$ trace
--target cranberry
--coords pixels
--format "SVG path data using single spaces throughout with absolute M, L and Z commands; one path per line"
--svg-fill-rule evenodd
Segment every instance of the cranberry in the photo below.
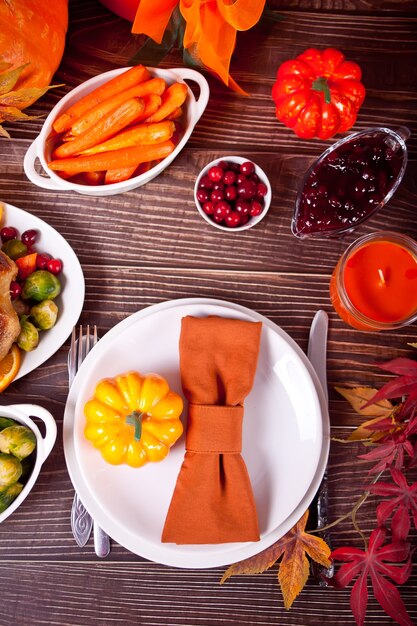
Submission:
M 223 173 L 224 173 L 222 168 L 218 166 L 214 166 L 209 169 L 208 174 L 209 179 L 214 182 L 218 182 L 222 181 L 223 177 Z
M 262 205 L 257 201 L 252 201 L 250 207 L 250 215 L 253 217 L 259 216 L 262 213 L 263 209 Z
M 0 236 L 3 243 L 13 239 L 17 239 L 18 235 L 18 231 L 13 227 L 3 227 L 0 232 Z
M 213 202 L 209 201 L 207 202 L 205 202 L 202 207 L 203 211 L 208 215 L 212 215 L 214 212 L 214 208 L 215 206 Z
M 38 237 L 38 233 L 36 230 L 30 229 L 32 230 L 27 230 L 22 233 L 21 237 L 21 241 L 26 245 L 30 247 L 34 245 Z
M 225 170 L 229 169 L 229 165 L 226 161 L 222 160 L 218 162 L 217 167 L 219 167 L 223 170 Z
M 213 202 L 218 202 L 224 199 L 224 195 L 223 191 L 219 190 L 214 190 L 211 192 L 210 199 Z
M 260 182 L 260 179 L 258 175 L 257 174 L 253 174 L 250 176 L 250 180 L 251 180 L 257 184 Z
M 214 215 L 216 215 L 221 216 L 224 220 L 231 211 L 231 207 L 229 203 L 225 201 L 219 201 L 215 206 L 214 211 Z
M 214 221 L 219 224 L 223 224 L 223 217 L 222 217 L 218 215 L 214 214 L 213 217 L 213 221 Z
M 225 188 L 225 184 L 222 182 L 215 182 L 217 183 L 213 183 L 213 190 L 222 190 L 222 192 Z
M 249 161 L 246 161 L 240 165 L 240 172 L 245 175 L 248 176 L 252 175 L 255 171 L 255 167 L 253 163 Z
M 20 296 L 22 289 L 21 285 L 17 282 L 13 280 L 10 284 L 10 296 L 12 300 L 14 300 L 18 297 Z
M 233 184 L 236 180 L 236 174 L 235 172 L 231 170 L 227 170 L 224 174 L 223 180 L 226 186 L 227 185 L 228 186 Z
M 237 190 L 236 186 L 232 185 L 225 188 L 225 196 L 227 200 L 231 201 L 236 199 L 237 197 Z
M 226 225 L 231 228 L 238 227 L 241 223 L 241 219 L 239 214 L 233 211 L 227 215 L 225 219 Z
M 63 264 L 61 260 L 59 259 L 49 259 L 51 260 L 47 261 L 46 269 L 53 274 L 58 275 L 56 274 L 62 273 L 61 272 L 63 268 Z
M 237 191 L 238 196 L 244 199 L 251 199 L 255 198 L 257 191 L 257 185 L 253 181 L 247 180 L 238 185 Z
M 250 204 L 247 202 L 243 200 L 238 200 L 235 204 L 235 211 L 241 215 L 245 215 L 249 214 L 250 210 Z
M 45 254 L 38 254 L 36 258 L 36 263 L 37 269 L 41 269 L 42 270 L 46 269 L 47 265 L 47 263 L 51 258 L 52 257 L 48 254 L 44 253 Z
M 236 184 L 238 185 L 247 180 L 247 178 L 244 174 L 240 173 L 239 173 L 236 178 Z
M 199 202 L 203 203 L 208 201 L 209 199 L 209 193 L 207 190 L 203 189 L 199 189 L 197 192 L 197 198 Z
M 250 219 L 250 215 L 249 214 L 245 214 L 245 215 L 240 214 L 240 225 L 242 226 L 246 224 Z
M 212 189 L 213 187 L 213 181 L 206 175 L 202 177 L 199 184 L 199 188 L 206 189 Z
M 257 184 L 257 188 L 256 195 L 258 198 L 264 198 L 267 194 L 268 190 L 266 185 L 264 183 L 260 182 Z

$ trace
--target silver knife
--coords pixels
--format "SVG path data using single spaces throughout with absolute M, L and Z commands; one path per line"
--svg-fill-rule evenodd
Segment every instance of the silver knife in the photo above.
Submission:
M 315 315 L 311 325 L 309 338 L 307 355 L 317 375 L 321 385 L 326 402 L 328 405 L 327 370 L 327 349 L 328 315 L 324 310 L 319 310 Z M 311 506 L 316 506 L 317 520 L 317 528 L 325 527 L 328 523 L 328 495 L 327 468 L 316 496 Z M 328 569 L 312 561 L 312 570 L 314 575 L 318 581 L 320 586 L 328 586 L 325 578 L 329 578 L 333 576 L 334 570 L 333 564 Z M 322 537 L 330 547 L 330 532 L 324 531 Z

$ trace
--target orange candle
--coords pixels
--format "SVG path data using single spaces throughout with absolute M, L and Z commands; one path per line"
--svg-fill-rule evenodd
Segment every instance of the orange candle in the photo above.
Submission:
M 341 257 L 333 273 L 330 284 L 330 292 L 332 303 L 339 316 L 350 325 L 361 330 L 389 330 L 403 326 L 417 320 L 417 242 L 405 235 L 389 232 L 376 232 L 359 239 L 350 246 Z

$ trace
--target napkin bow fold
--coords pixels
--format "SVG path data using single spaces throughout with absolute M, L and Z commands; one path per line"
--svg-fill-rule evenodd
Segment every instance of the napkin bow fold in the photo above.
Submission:
M 162 534 L 162 541 L 180 544 L 203 544 L 254 541 L 260 540 L 256 509 L 250 479 L 241 452 L 242 440 L 243 402 L 252 387 L 256 369 L 262 323 L 216 317 L 198 318 L 188 316 L 182 319 L 180 342 L 180 365 L 183 390 L 189 402 L 189 407 L 185 457 L 179 473 Z

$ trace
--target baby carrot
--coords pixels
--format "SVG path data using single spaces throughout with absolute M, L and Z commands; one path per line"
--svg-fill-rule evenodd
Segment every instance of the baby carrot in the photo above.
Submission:
M 146 122 L 157 122 L 161 121 L 171 114 L 184 103 L 187 95 L 187 86 L 183 83 L 175 83 L 167 88 L 165 92 L 163 93 L 161 107 L 152 115 L 146 119 Z
M 174 110 L 171 114 L 166 117 L 167 120 L 174 120 L 178 119 L 182 116 L 183 112 L 183 111 L 182 107 L 178 107 L 178 108 Z
M 133 126 L 119 133 L 110 139 L 83 151 L 81 154 L 86 155 L 95 154 L 137 145 L 149 145 L 163 142 L 171 138 L 175 130 L 175 124 L 171 121 L 164 121 L 159 123 L 149 124 L 141 124 L 137 126 Z
M 113 109 L 125 101 L 131 98 L 137 98 L 154 93 L 156 95 L 162 94 L 165 89 L 165 82 L 161 79 L 152 79 L 124 91 L 98 104 L 75 121 L 68 132 L 72 136 L 78 136 L 84 132 Z M 142 113 L 145 113 L 145 106 Z
M 99 121 L 82 135 L 57 147 L 53 154 L 54 158 L 65 158 L 79 153 L 91 147 L 108 139 L 130 124 L 143 110 L 144 106 L 143 101 L 134 98 L 123 103 Z
M 129 179 L 134 176 L 138 176 L 144 173 L 153 167 L 153 162 L 148 162 L 126 168 L 122 168 L 114 170 L 109 170 L 105 173 L 104 184 L 112 184 L 117 182 L 121 182 Z
M 62 171 L 68 174 L 75 174 L 81 172 L 86 172 L 108 170 L 125 168 L 152 160 L 165 158 L 172 153 L 176 146 L 169 140 L 163 143 L 147 146 L 136 146 L 94 155 L 77 156 L 72 158 L 53 160 L 47 164 L 53 171 Z
M 61 133 L 69 129 L 75 120 L 83 115 L 93 107 L 120 92 L 145 81 L 149 79 L 150 75 L 147 69 L 142 65 L 138 65 L 117 76 L 89 93 L 72 105 L 54 121 L 53 127 L 56 132 Z
M 143 112 L 135 119 L 134 123 L 136 123 L 146 119 L 148 117 L 157 111 L 161 105 L 161 99 L 160 95 L 151 93 L 142 97 L 145 107 Z

